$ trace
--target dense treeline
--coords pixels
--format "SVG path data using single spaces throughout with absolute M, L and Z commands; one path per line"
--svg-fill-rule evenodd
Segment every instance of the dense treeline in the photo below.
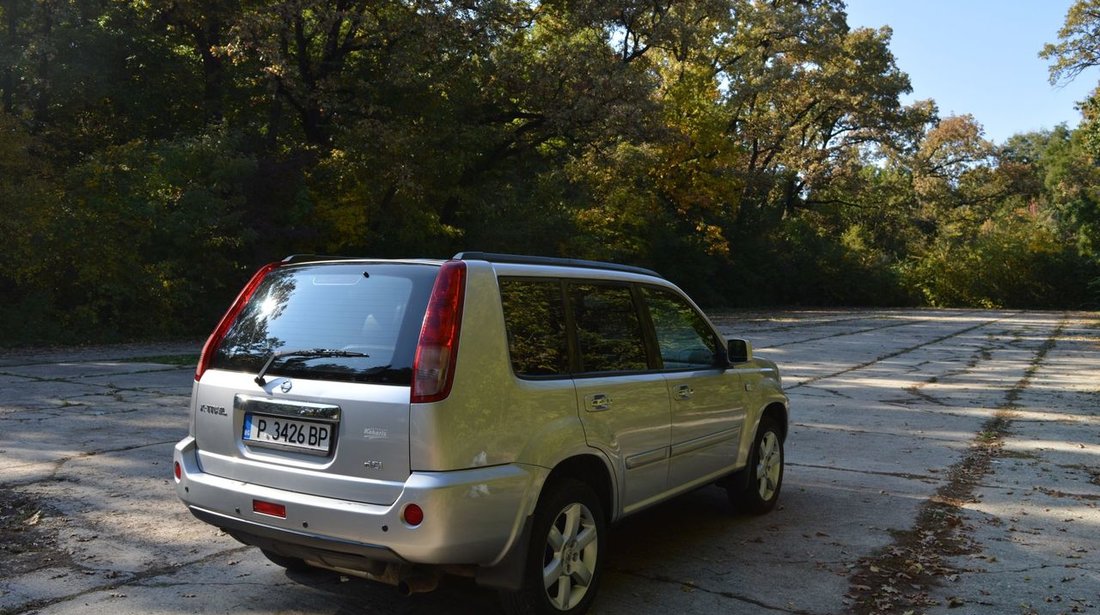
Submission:
M 471 249 L 609 259 L 654 267 L 710 305 L 893 305 L 1071 307 L 1094 305 L 1100 294 L 1100 170 L 1087 100 L 1081 129 L 1018 135 L 1002 145 L 990 144 L 970 116 L 940 117 L 933 102 L 899 103 L 911 86 L 889 51 L 890 30 L 849 29 L 840 0 L 465 0 L 190 0 L 1 0 L 0 5 L 0 238 L 4 341 L 72 341 L 204 334 L 255 266 L 291 253 L 440 257 Z

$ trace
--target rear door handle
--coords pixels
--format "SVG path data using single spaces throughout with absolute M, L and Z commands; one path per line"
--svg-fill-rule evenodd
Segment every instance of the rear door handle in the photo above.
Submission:
M 613 402 L 612 398 L 605 394 L 592 394 L 586 396 L 587 410 L 590 412 L 604 411 L 609 410 Z
M 684 400 L 688 400 L 693 396 L 694 392 L 690 386 L 686 384 L 681 384 L 676 387 L 675 391 L 675 395 L 677 399 Z

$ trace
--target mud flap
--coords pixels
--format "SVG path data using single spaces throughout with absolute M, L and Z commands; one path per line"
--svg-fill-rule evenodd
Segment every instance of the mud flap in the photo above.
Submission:
M 722 488 L 731 489 L 739 493 L 748 488 L 750 481 L 750 474 L 748 466 L 736 471 L 717 480 L 715 484 Z
M 511 591 L 519 591 L 523 585 L 526 568 L 533 516 L 527 516 L 520 534 L 504 557 L 494 566 L 477 568 L 475 572 L 475 581 L 482 586 Z

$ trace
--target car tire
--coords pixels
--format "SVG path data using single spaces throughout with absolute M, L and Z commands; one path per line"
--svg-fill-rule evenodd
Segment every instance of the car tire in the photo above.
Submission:
M 586 612 L 595 598 L 602 571 L 605 554 L 606 517 L 599 498 L 588 484 L 574 479 L 562 479 L 548 486 L 535 512 L 522 589 L 518 591 L 501 591 L 501 602 L 505 611 L 514 615 L 577 615 Z
M 749 464 L 744 471 L 748 474 L 744 481 L 735 481 L 727 486 L 727 491 L 732 504 L 739 510 L 754 515 L 766 514 L 774 509 L 781 491 L 784 469 L 783 435 L 776 421 L 764 417 L 761 422 L 754 441 Z
M 264 556 L 273 563 L 291 572 L 304 572 L 313 569 L 301 559 L 279 555 L 269 550 L 261 549 Z

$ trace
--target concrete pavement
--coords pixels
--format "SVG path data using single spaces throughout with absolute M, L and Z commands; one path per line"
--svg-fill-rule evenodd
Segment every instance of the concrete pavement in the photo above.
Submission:
M 1099 314 L 957 310 L 835 311 L 729 313 L 714 318 L 724 333 L 751 339 L 758 353 L 779 362 L 792 403 L 792 427 L 786 444 L 787 466 L 780 509 L 757 519 L 732 515 L 723 491 L 710 486 L 629 518 L 612 530 L 603 586 L 594 613 L 680 612 L 685 613 L 1100 613 L 1100 318 Z M 190 517 L 175 497 L 171 479 L 171 445 L 186 433 L 192 368 L 124 358 L 197 353 L 197 344 L 0 353 L 0 613 L 311 613 L 480 613 L 495 609 L 495 596 L 463 579 L 448 579 L 437 592 L 402 599 L 392 588 L 329 574 L 288 574 L 251 550 Z

